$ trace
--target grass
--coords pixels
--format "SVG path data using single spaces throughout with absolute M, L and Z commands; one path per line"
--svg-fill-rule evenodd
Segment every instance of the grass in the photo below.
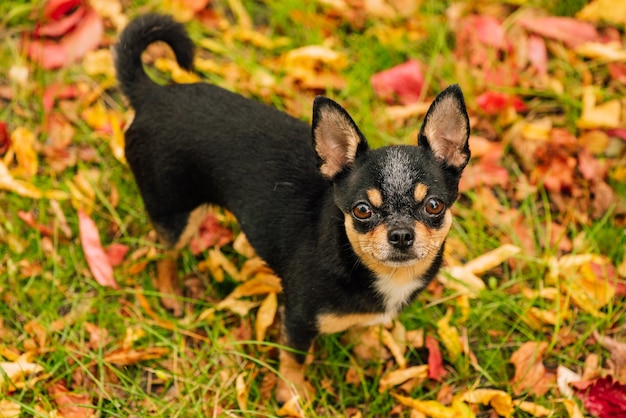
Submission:
M 60 381 L 77 394 L 87 394 L 96 416 L 124 417 L 141 416 L 275 416 L 279 406 L 267 392 L 277 367 L 278 326 L 271 327 L 264 342 L 254 341 L 254 312 L 244 317 L 222 311 L 198 321 L 198 314 L 213 307 L 237 285 L 231 279 L 219 284 L 197 266 L 203 258 L 184 253 L 179 272 L 201 293 L 185 297 L 187 316 L 176 319 L 162 308 L 152 282 L 155 273 L 153 261 L 135 272 L 132 267 L 150 259 L 143 252 L 155 247 L 130 170 L 113 157 L 105 138 L 78 117 L 73 144 L 92 151 L 94 156 L 58 172 L 40 155 L 40 169 L 32 181 L 44 190 L 64 189 L 77 173 L 88 177 L 95 193 L 93 217 L 105 243 L 123 243 L 131 248 L 130 260 L 115 271 L 121 291 L 100 287 L 89 272 L 79 241 L 76 211 L 69 200 L 59 202 L 73 234 L 69 238 L 63 235 L 58 216 L 47 199 L 35 200 L 0 190 L 0 360 L 10 361 L 17 354 L 30 351 L 46 375 L 30 388 L 0 395 L 22 407 L 21 416 L 42 416 L 58 407 L 49 389 Z M 550 243 L 548 225 L 566 220 L 565 214 L 551 213 L 549 197 L 544 191 L 513 202 L 505 191 L 498 192 L 495 200 L 505 208 L 518 210 L 535 246 L 525 250 L 514 264 L 501 266 L 484 275 L 488 288 L 472 300 L 466 319 L 452 289 L 424 293 L 399 318 L 407 330 L 421 329 L 437 338 L 437 322 L 453 307 L 453 324 L 464 333 L 477 363 L 462 355 L 454 363 L 444 349 L 444 360 L 449 373 L 443 382 L 426 380 L 408 392 L 416 399 L 434 400 L 444 384 L 456 391 L 477 387 L 499 388 L 512 394 L 510 355 L 525 341 L 547 341 L 551 344 L 544 363 L 553 370 L 560 364 L 579 371 L 588 353 L 605 353 L 587 341 L 593 330 L 609 330 L 626 319 L 623 301 L 616 300 L 606 308 L 601 320 L 579 310 L 553 327 L 533 327 L 525 318 L 529 308 L 556 309 L 551 301 L 523 297 L 521 288 L 542 289 L 549 259 L 560 251 Z M 413 58 L 429 64 L 426 82 L 430 93 L 456 80 L 453 34 L 445 28 L 442 2 L 424 1 L 419 28 L 395 33 L 389 28 L 407 23 L 368 18 L 355 27 L 325 16 L 322 6 L 314 2 L 243 2 L 258 27 L 266 27 L 269 37 L 286 36 L 291 44 L 269 51 L 235 40 L 231 56 L 216 57 L 221 63 L 236 62 L 244 80 L 260 68 L 276 75 L 278 86 L 285 73 L 276 60 L 284 51 L 333 38 L 333 48 L 347 54 L 349 64 L 342 72 L 347 86 L 335 92 L 288 90 L 285 95 L 271 94 L 268 99 L 308 121 L 309 111 L 304 106 L 317 92 L 331 95 L 349 109 L 365 135 L 376 145 L 413 142 L 420 122 L 413 118 L 405 124 L 391 124 L 378 116 L 385 108 L 370 89 L 370 75 Z M 379 394 L 378 383 L 393 363 L 358 359 L 339 334 L 318 338 L 315 361 L 306 372 L 318 393 L 306 416 L 345 416 L 360 410 L 363 416 L 388 416 L 396 403 L 389 390 Z M 1 101 L 0 118 L 12 130 L 22 125 L 36 134 L 40 145 L 49 139 L 42 127 L 44 117 L 41 96 L 45 85 L 85 81 L 92 85 L 103 80 L 87 78 L 80 63 L 58 71 L 45 71 L 29 63 L 19 50 L 20 31 L 34 27 L 28 17 L 37 5 L 13 0 L 0 6 L 4 16 L 0 30 L 7 40 L 0 48 L 0 85 L 13 87 L 15 97 Z M 521 245 L 513 225 L 495 225 L 489 214 L 480 211 L 483 197 L 478 191 L 461 195 L 450 240 L 457 261 L 466 261 L 500 246 L 506 237 Z M 612 212 L 588 225 L 564 224 L 568 238 L 580 240 L 573 251 L 604 254 L 616 265 L 623 261 L 626 236 Z M 116 364 L 107 356 L 124 345 L 139 349 L 156 347 L 168 351 L 163 357 L 131 365 Z M 571 129 L 581 106 L 575 97 L 547 97 L 570 110 L 565 124 Z M 53 235 L 45 236 L 18 219 L 18 211 L 33 212 L 38 223 L 52 226 Z M 164 11 L 159 1 L 134 2 L 124 10 L 130 17 L 145 11 Z M 6 76 L 16 64 L 29 66 L 29 83 L 21 88 Z M 566 77 L 564 84 L 580 87 L 579 76 L 569 62 L 550 63 Z M 126 107 L 117 88 L 105 91 L 106 106 L 121 114 Z M 424 364 L 428 358 L 426 348 L 410 348 L 406 355 L 409 365 Z M 195 22 L 188 24 L 195 41 L 216 35 L 216 31 Z M 237 377 L 249 391 L 246 410 L 240 410 L 237 401 Z M 205 74 L 210 81 L 229 86 L 233 82 L 217 75 Z M 243 260 L 228 246 L 223 249 L 240 266 Z M 550 395 L 531 400 L 554 408 Z M 259 97 L 244 84 L 236 88 L 245 94 Z M 626 197 L 624 187 L 615 185 L 621 203 Z M 215 2 L 218 10 L 229 11 L 229 2 Z M 472 94 L 467 97 L 470 110 L 476 115 Z M 350 372 L 357 376 L 348 384 L 345 376 Z M 576 335 L 575 341 L 565 343 L 567 334 Z M 517 175 L 521 169 L 511 164 L 510 171 Z M 497 132 L 506 129 L 494 122 Z M 559 13 L 573 13 L 558 6 Z M 556 405 L 559 417 L 566 413 Z M 517 410 L 515 416 L 531 416 Z M 232 25 L 236 18 L 226 13 Z

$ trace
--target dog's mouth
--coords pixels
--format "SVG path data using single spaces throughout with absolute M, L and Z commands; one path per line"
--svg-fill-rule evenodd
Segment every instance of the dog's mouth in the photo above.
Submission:
M 394 254 L 381 261 L 385 264 L 392 267 L 405 267 L 411 265 L 420 260 L 420 258 L 415 254 Z

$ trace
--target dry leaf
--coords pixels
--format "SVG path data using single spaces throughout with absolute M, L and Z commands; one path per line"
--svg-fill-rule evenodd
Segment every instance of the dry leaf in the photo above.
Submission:
M 95 416 L 95 410 L 92 405 L 91 397 L 87 394 L 78 394 L 69 391 L 64 382 L 60 381 L 48 387 L 48 391 L 58 407 L 58 411 L 61 413 L 63 418 L 90 418 Z
M 23 389 L 26 385 L 26 379 L 27 377 L 38 373 L 44 370 L 42 366 L 32 363 L 28 360 L 30 356 L 29 354 L 23 354 L 14 362 L 0 362 L 0 368 L 2 371 L 0 374 L 0 391 L 5 392 L 12 392 L 18 389 Z
M 579 11 L 576 15 L 577 18 L 594 22 L 609 22 L 621 25 L 626 25 L 626 4 L 620 1 L 616 2 L 612 0 L 592 0 Z
M 277 298 L 275 293 L 269 293 L 260 306 L 257 313 L 256 321 L 255 325 L 256 339 L 259 341 L 263 341 L 267 330 L 273 323 L 276 315 L 277 309 Z
M 21 411 L 21 405 L 9 399 L 2 399 L 0 402 L 0 417 L 5 418 L 19 418 Z
M 515 394 L 519 395 L 527 390 L 536 395 L 541 396 L 547 392 L 555 377 L 547 374 L 543 361 L 543 356 L 549 345 L 545 342 L 537 342 L 531 341 L 525 343 L 517 350 L 512 355 L 510 361 L 515 367 L 515 374 L 511 382 Z
M 509 417 L 511 416 L 514 410 L 512 398 L 509 394 L 500 390 L 488 389 L 475 389 L 464 393 L 456 398 L 466 402 L 476 404 L 491 405 L 498 415 Z
M 453 402 L 451 407 L 447 407 L 436 401 L 422 401 L 402 396 L 395 394 L 391 395 L 402 404 L 412 408 L 432 418 L 475 418 L 475 415 L 467 405 L 457 400 Z
M 555 411 L 551 409 L 545 407 L 532 402 L 515 400 L 514 399 L 513 404 L 521 410 L 526 412 L 530 414 L 534 417 L 539 417 L 550 416 L 554 415 Z
M 249 312 L 252 309 L 259 305 L 259 303 L 251 301 L 236 299 L 231 297 L 227 297 L 216 305 L 215 309 L 220 310 L 228 310 L 232 312 L 241 316 L 246 316 Z
M 401 384 L 410 379 L 424 379 L 428 378 L 428 365 L 422 365 L 418 366 L 415 366 L 404 369 L 396 370 L 390 372 L 380 379 L 378 392 L 382 393 L 390 388 Z
M 572 398 L 574 394 L 573 390 L 570 385 L 571 383 L 581 381 L 582 377 L 578 374 L 574 372 L 562 365 L 559 365 L 557 369 L 557 386 L 561 395 L 567 398 Z
M 453 312 L 452 308 L 448 308 L 446 315 L 444 317 L 437 321 L 437 331 L 442 343 L 446 349 L 450 358 L 453 362 L 456 361 L 459 356 L 462 352 L 462 343 L 456 327 L 452 327 L 449 323 L 452 317 Z
M 620 101 L 616 99 L 605 102 L 596 106 L 596 95 L 593 87 L 589 86 L 584 88 L 582 97 L 583 109 L 580 119 L 576 123 L 577 127 L 583 129 L 606 128 L 616 128 L 620 126 L 620 121 L 622 109 Z
M 247 404 L 249 392 L 249 388 L 246 384 L 245 380 L 246 372 L 242 372 L 237 376 L 235 385 L 236 389 L 237 405 L 241 411 L 247 411 Z
M 11 148 L 14 152 L 18 167 L 12 170 L 12 175 L 27 178 L 31 178 L 37 174 L 38 164 L 37 154 L 34 148 L 35 141 L 35 137 L 33 133 L 24 127 L 18 127 L 11 133 Z
M 123 349 L 123 348 L 112 351 L 104 356 L 104 362 L 120 366 L 126 366 L 133 365 L 140 362 L 160 358 L 165 356 L 171 352 L 167 347 L 146 347 L 148 348 L 134 349 Z
M 282 289 L 280 282 L 280 278 L 272 274 L 264 273 L 259 273 L 253 278 L 239 285 L 228 297 L 236 299 L 247 296 L 253 296 L 271 293 L 280 293 Z
M 386 328 L 382 328 L 380 334 L 381 341 L 385 347 L 387 347 L 393 356 L 397 363 L 400 368 L 405 368 L 407 364 L 407 361 L 404 357 L 403 353 L 404 351 L 401 345 Z

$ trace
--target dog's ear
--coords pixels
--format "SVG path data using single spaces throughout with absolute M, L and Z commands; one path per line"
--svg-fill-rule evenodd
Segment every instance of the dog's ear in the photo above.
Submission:
M 367 142 L 350 116 L 339 104 L 328 98 L 321 96 L 317 96 L 314 101 L 312 127 L 313 145 L 319 157 L 319 169 L 323 176 L 332 180 L 338 174 L 352 166 L 358 155 L 368 149 Z
M 463 169 L 469 161 L 470 153 L 468 142 L 470 131 L 469 121 L 461 88 L 456 84 L 448 87 L 437 96 L 428 111 L 418 137 L 418 146 L 428 146 L 437 160 L 458 169 Z

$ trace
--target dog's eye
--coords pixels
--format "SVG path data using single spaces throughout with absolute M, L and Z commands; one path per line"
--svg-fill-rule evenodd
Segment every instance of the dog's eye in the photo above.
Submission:
M 358 203 L 352 210 L 352 213 L 354 217 L 360 220 L 366 220 L 372 217 L 372 211 L 370 207 L 366 203 L 360 202 L 362 203 Z
M 428 199 L 425 205 L 425 210 L 428 214 L 433 215 L 437 215 L 441 214 L 444 210 L 445 208 L 445 204 L 440 200 L 435 198 L 431 198 L 429 199 Z

